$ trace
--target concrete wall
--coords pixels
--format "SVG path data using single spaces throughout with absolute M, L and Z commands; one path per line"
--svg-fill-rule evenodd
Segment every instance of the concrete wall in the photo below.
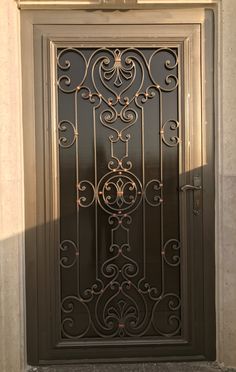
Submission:
M 0 7 L 1 62 L 0 69 L 1 94 L 0 101 L 0 232 L 1 236 L 0 257 L 0 372 L 19 372 L 25 369 L 24 347 L 23 274 L 23 261 L 24 243 L 22 231 L 24 230 L 23 185 L 22 138 L 20 77 L 19 11 L 14 0 L 1 0 Z M 236 65 L 236 0 L 222 0 L 222 30 L 223 52 L 222 56 L 223 66 L 219 66 L 222 72 L 222 112 L 217 138 L 217 214 L 216 240 L 217 276 L 216 282 L 217 300 L 218 356 L 218 360 L 228 366 L 236 366 L 236 225 L 236 142 L 235 138 L 236 114 L 236 76 L 234 72 Z

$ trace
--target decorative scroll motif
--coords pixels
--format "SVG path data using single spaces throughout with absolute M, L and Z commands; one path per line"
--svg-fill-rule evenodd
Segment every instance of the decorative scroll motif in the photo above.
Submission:
M 164 241 L 162 221 L 160 232 L 161 285 L 159 289 L 150 283 L 146 274 L 145 247 L 140 260 L 135 259 L 132 253 L 136 250 L 130 238 L 134 215 L 141 207 L 145 216 L 145 208 L 160 208 L 160 215 L 163 222 L 164 207 L 163 146 L 174 147 L 180 144 L 178 118 L 173 118 L 163 121 L 162 107 L 163 95 L 178 91 L 178 58 L 176 49 L 166 48 L 159 48 L 146 55 L 138 48 L 116 49 L 100 48 L 86 54 L 82 48 L 65 48 L 60 51 L 57 58 L 58 68 L 58 90 L 64 94 L 74 95 L 75 118 L 73 123 L 65 118 L 58 123 L 58 141 L 62 152 L 74 147 L 77 158 L 80 150 L 77 139 L 80 132 L 78 116 L 83 101 L 90 103 L 93 119 L 94 132 L 99 131 L 99 127 L 105 128 L 107 136 L 104 140 L 110 142 L 110 158 L 106 166 L 108 171 L 98 178 L 96 168 L 96 145 L 94 151 L 95 174 L 94 180 L 80 179 L 77 169 L 77 216 L 81 208 L 95 208 L 96 219 L 98 207 L 107 215 L 107 223 L 110 230 L 110 244 L 107 253 L 107 259 L 102 262 L 98 260 L 99 253 L 96 244 L 96 276 L 93 284 L 82 290 L 78 273 L 77 278 L 77 293 L 63 297 L 61 305 L 62 315 L 61 329 L 63 338 L 78 339 L 91 336 L 104 338 L 145 336 L 151 334 L 161 337 L 172 337 L 180 334 L 181 325 L 180 312 L 180 293 L 166 290 L 166 268 L 173 270 L 180 265 L 180 242 L 177 236 Z M 155 100 L 159 108 L 159 131 L 160 171 L 156 178 L 146 180 L 144 168 L 145 160 L 144 148 L 142 148 L 142 178 L 136 176 L 135 167 L 130 157 L 130 147 L 132 143 L 131 129 L 141 123 L 141 131 L 143 137 L 144 125 L 144 108 L 147 100 Z M 81 264 L 79 250 L 79 237 L 77 232 L 77 241 L 63 240 L 60 245 L 61 256 L 60 260 L 61 270 L 79 270 Z M 159 71 L 155 66 L 162 62 L 162 68 L 166 75 L 159 79 Z M 76 80 L 71 74 L 77 67 Z M 73 52 L 73 61 L 69 59 Z M 122 240 L 116 238 L 122 235 Z
M 142 197 L 142 185 L 136 176 L 130 172 L 126 171 L 115 171 L 107 174 L 99 181 L 98 186 L 98 201 L 101 207 L 107 212 L 112 214 L 116 213 L 121 214 L 127 213 L 131 213 L 137 208 L 141 201 Z
M 74 125 L 74 124 L 67 120 L 62 120 L 58 125 L 59 132 L 61 133 L 71 131 L 72 133 L 72 139 L 69 140 L 68 136 L 63 136 L 63 135 L 59 137 L 59 142 L 60 146 L 64 148 L 68 148 L 72 146 L 74 143 L 76 139 L 76 136 L 78 136 L 78 133 Z

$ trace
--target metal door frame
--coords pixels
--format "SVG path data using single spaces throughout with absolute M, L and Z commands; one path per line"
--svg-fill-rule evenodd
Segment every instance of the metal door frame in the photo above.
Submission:
M 50 190 L 49 180 L 42 175 L 49 153 L 44 157 L 38 155 L 43 151 L 45 142 L 49 141 L 48 124 L 50 114 L 45 106 L 45 102 L 52 102 L 54 98 L 50 95 L 44 84 L 49 82 L 50 71 L 43 69 L 42 62 L 42 57 L 47 60 L 48 56 L 56 41 L 65 40 L 65 36 L 71 40 L 71 27 L 69 33 L 63 27 L 59 27 L 56 34 L 54 24 L 62 24 L 73 25 L 78 24 L 78 19 L 85 24 L 90 16 L 88 12 L 82 11 L 67 12 L 66 16 L 59 11 L 50 12 L 46 11 L 34 12 L 28 11 L 22 12 L 22 37 L 23 109 L 24 131 L 26 223 L 26 279 L 28 346 L 28 351 L 31 357 L 28 361 L 32 364 L 48 364 L 57 362 L 57 358 L 53 357 L 52 361 L 46 360 L 39 360 L 38 351 L 37 307 L 38 273 L 37 262 L 41 253 L 37 252 L 37 248 L 50 231 L 50 217 L 55 204 L 44 206 L 44 190 Z M 202 101 L 195 112 L 202 116 L 202 137 L 206 147 L 207 165 L 203 170 L 204 185 L 208 185 L 207 190 L 203 195 L 204 201 L 203 217 L 205 229 L 204 240 L 204 301 L 203 305 L 205 317 L 204 352 L 200 354 L 195 352 L 194 346 L 190 353 L 173 357 L 124 358 L 123 361 L 140 360 L 190 360 L 215 359 L 215 295 L 213 289 L 215 284 L 214 237 L 214 192 L 209 192 L 210 184 L 214 188 L 214 89 L 213 85 L 214 77 L 211 67 L 215 64 L 210 50 L 213 43 L 213 23 L 211 13 L 204 13 L 203 9 L 197 8 L 194 13 L 187 9 L 175 11 L 171 20 L 168 11 L 148 12 L 136 11 L 136 18 L 133 11 L 126 12 L 123 23 L 129 22 L 134 24 L 159 25 L 169 25 L 176 37 L 192 47 L 196 28 L 201 34 L 201 56 L 202 74 L 201 78 L 202 90 Z M 97 12 L 94 17 L 100 25 L 104 22 L 120 24 L 119 13 L 109 13 Z M 186 77 L 190 82 L 189 87 L 191 93 L 198 87 L 194 83 L 194 74 L 189 78 L 189 71 L 186 71 Z M 53 163 L 47 173 L 53 172 Z M 193 101 L 189 109 L 195 110 Z M 210 105 L 205 104 L 206 100 L 212 100 Z M 38 128 L 44 123 L 44 131 Z M 40 46 L 33 51 L 35 44 Z M 76 38 L 76 26 L 75 29 L 74 38 Z M 202 84 L 206 79 L 207 85 Z M 41 78 L 42 70 L 44 82 Z M 38 98 L 43 95 L 44 100 Z M 207 122 L 207 128 L 203 125 Z M 56 113 L 52 111 L 52 116 Z M 75 362 L 75 358 L 71 362 Z

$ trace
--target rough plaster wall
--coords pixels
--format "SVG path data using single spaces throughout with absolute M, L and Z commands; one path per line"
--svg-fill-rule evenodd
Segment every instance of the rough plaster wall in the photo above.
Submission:
M 236 366 L 236 153 L 235 138 L 236 116 L 236 75 L 235 71 L 236 63 L 236 0 L 222 0 L 223 54 L 222 53 L 223 68 L 222 84 L 223 90 L 223 104 L 222 109 L 223 117 L 221 123 L 221 147 L 219 155 L 221 159 L 220 167 L 221 197 L 219 208 L 221 216 L 220 226 L 221 234 L 220 238 L 219 255 L 220 259 L 219 263 L 220 273 L 218 285 L 219 293 L 220 309 L 219 342 L 219 358 L 228 366 Z
M 0 25 L 1 47 L 0 80 L 1 84 L 0 95 L 0 372 L 19 372 L 22 368 L 23 335 L 22 330 L 22 282 L 20 281 L 22 266 L 21 261 L 22 257 L 23 241 L 22 233 L 23 229 L 23 192 L 22 181 L 23 177 L 22 166 L 22 157 L 21 152 L 22 148 L 21 125 L 20 83 L 19 28 L 19 16 L 16 4 L 13 0 L 0 0 Z

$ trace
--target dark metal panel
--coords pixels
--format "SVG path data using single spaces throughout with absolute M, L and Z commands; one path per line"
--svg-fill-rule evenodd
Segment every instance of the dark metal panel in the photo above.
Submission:
M 109 338 L 109 345 L 115 338 L 129 338 L 162 336 L 167 337 L 180 336 L 180 269 L 180 251 L 178 209 L 179 169 L 178 148 L 180 141 L 178 134 L 179 121 L 178 112 L 178 51 L 173 48 L 159 48 L 65 48 L 58 51 L 58 119 L 60 190 L 60 249 L 61 300 L 62 318 L 61 322 L 62 339 L 85 340 L 88 346 L 91 338 Z

